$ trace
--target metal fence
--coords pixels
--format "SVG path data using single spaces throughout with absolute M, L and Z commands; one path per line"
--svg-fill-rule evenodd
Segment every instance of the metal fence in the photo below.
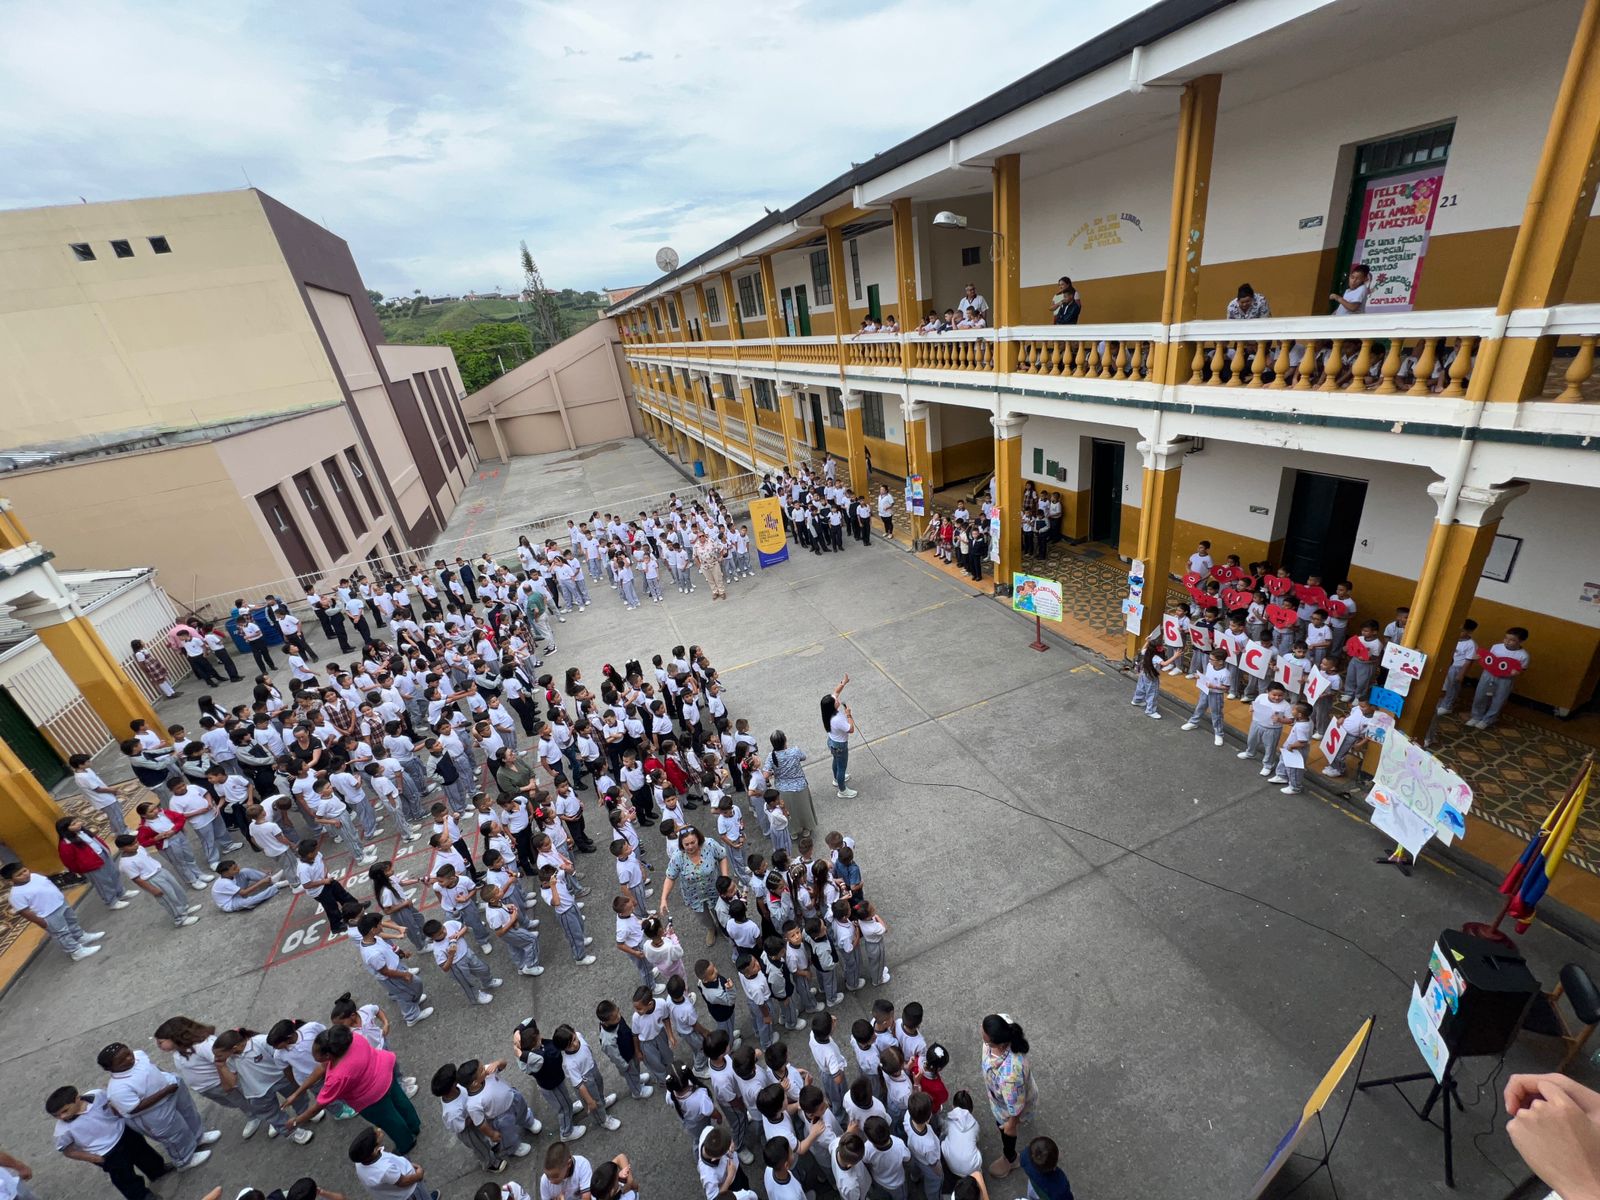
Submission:
M 568 520 L 582 523 L 597 509 L 593 506 L 579 510 L 550 514 L 457 538 L 438 541 L 426 548 L 395 555 L 380 555 L 308 578 L 291 577 L 273 580 L 196 599 L 187 611 L 215 621 L 222 618 L 240 598 L 252 607 L 262 604 L 269 595 L 303 608 L 308 584 L 325 591 L 338 579 L 359 569 L 370 577 L 380 571 L 401 576 L 410 563 L 430 565 L 437 559 L 473 558 L 485 553 L 507 564 L 516 563 L 515 550 L 522 536 L 537 544 L 547 537 L 565 538 Z M 687 482 L 669 491 L 600 504 L 599 509 L 628 515 L 666 507 L 674 495 L 686 504 L 703 501 L 715 489 L 731 510 L 746 502 L 759 491 L 762 473 L 748 472 L 717 481 Z

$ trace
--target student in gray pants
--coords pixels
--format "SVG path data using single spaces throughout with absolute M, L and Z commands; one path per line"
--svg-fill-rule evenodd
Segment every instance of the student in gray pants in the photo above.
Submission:
M 178 880 L 147 853 L 140 853 L 134 834 L 124 834 L 116 839 L 120 859 L 119 870 L 137 887 L 151 895 L 168 911 L 176 927 L 191 925 L 198 919 L 188 904 Z
M 1263 766 L 1260 773 L 1264 777 L 1273 775 L 1278 763 L 1282 730 L 1289 716 L 1286 694 L 1281 684 L 1274 682 L 1267 687 L 1266 699 L 1271 706 L 1281 706 L 1281 710 L 1252 702 L 1252 719 L 1247 736 L 1245 749 L 1235 756 L 1242 759 L 1262 758 Z M 1263 715 L 1271 717 L 1270 721 L 1261 721 Z
M 596 958 L 586 950 L 592 939 L 586 935 L 585 928 L 573 893 L 563 886 L 558 869 L 552 865 L 547 865 L 539 870 L 542 891 L 547 901 L 555 911 L 559 923 L 572 951 L 574 959 L 579 965 L 591 965 Z
M 600 1024 L 599 1044 L 603 1053 L 623 1078 L 631 1096 L 636 1099 L 647 1098 L 653 1094 L 653 1089 L 646 1081 L 651 1077 L 642 1072 L 638 1059 L 638 1043 L 627 1023 L 622 1020 L 620 1011 L 614 1001 L 602 1000 L 597 1006 L 596 1015 Z
M 447 1129 L 454 1133 L 458 1141 L 472 1152 L 484 1171 L 499 1171 L 505 1163 L 498 1149 L 469 1118 L 466 1110 L 467 1094 L 457 1081 L 457 1066 L 447 1062 L 435 1072 L 430 1084 L 431 1093 L 440 1101 L 443 1121 Z
M 422 930 L 431 943 L 430 948 L 439 966 L 456 981 L 468 998 L 479 1004 L 489 1004 L 493 998 L 490 990 L 501 985 L 502 980 L 491 976 L 488 968 L 465 942 L 465 930 L 457 921 L 442 923 L 437 920 L 428 920 Z
M 519 925 L 516 911 L 505 907 L 498 900 L 490 902 L 486 910 L 487 923 L 494 938 L 504 946 L 521 975 L 536 976 L 542 974 L 544 969 L 539 963 L 539 936 L 536 931 L 523 928 Z

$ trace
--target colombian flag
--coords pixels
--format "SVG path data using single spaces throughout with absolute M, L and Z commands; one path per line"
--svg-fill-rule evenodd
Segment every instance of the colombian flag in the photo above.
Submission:
M 1512 897 L 1508 913 L 1517 923 L 1518 933 L 1525 932 L 1535 918 L 1537 905 L 1560 867 L 1576 829 L 1594 771 L 1594 763 L 1591 757 L 1585 763 L 1579 778 L 1560 804 L 1549 814 L 1500 887 L 1501 894 Z

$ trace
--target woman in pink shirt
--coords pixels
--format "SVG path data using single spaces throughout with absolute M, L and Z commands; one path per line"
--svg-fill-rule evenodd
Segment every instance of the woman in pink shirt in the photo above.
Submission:
M 414 1147 L 420 1131 L 419 1117 L 404 1091 L 393 1052 L 377 1049 L 364 1037 L 356 1036 L 348 1026 L 334 1025 L 317 1034 L 312 1047 L 313 1057 L 322 1065 L 306 1083 L 311 1088 L 321 1076 L 321 1087 L 311 1105 L 288 1122 L 297 1127 L 316 1117 L 321 1110 L 342 1100 L 390 1137 L 396 1153 L 406 1154 Z

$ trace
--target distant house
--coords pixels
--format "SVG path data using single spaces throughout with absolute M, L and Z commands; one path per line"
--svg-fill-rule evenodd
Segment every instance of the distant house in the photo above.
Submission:
M 622 302 L 641 290 L 642 285 L 619 288 L 603 288 L 608 298 L 608 306 L 615 305 Z

